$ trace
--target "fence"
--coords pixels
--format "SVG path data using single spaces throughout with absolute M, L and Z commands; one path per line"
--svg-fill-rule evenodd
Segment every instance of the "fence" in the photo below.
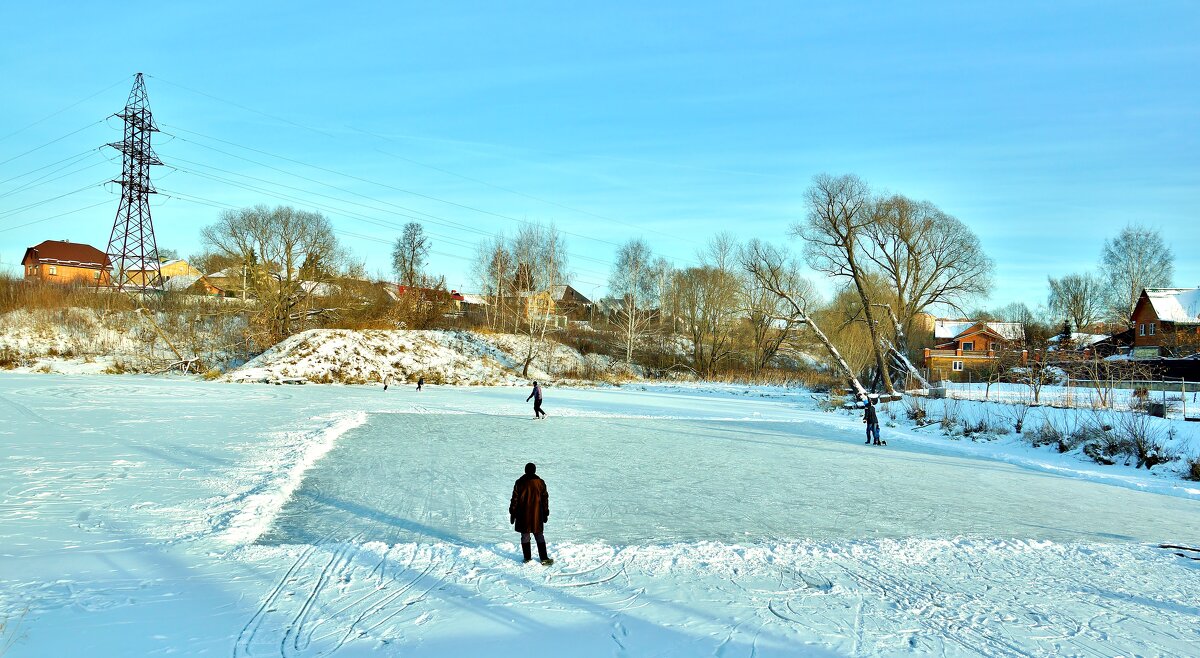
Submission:
M 1154 408 L 1155 404 L 1162 404 L 1161 410 L 1168 417 L 1200 421 L 1200 383 L 1166 378 L 1151 380 L 1079 380 L 1068 378 L 1061 384 L 1037 386 L 1019 383 L 988 384 L 979 382 L 943 383 L 946 397 L 958 399 L 1072 408 L 1106 408 L 1120 410 Z

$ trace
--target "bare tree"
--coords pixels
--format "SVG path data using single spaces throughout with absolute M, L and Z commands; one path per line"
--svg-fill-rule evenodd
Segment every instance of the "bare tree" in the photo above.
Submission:
M 284 206 L 271 208 L 260 206 L 222 212 L 217 222 L 202 229 L 201 235 L 205 245 L 224 257 L 247 263 L 247 286 L 258 303 L 257 320 L 271 341 L 279 340 L 304 327 L 307 322 L 336 310 L 311 304 L 336 277 L 342 254 L 328 220 L 319 213 L 303 211 Z
M 871 347 L 880 378 L 889 394 L 895 394 L 887 364 L 878 339 L 878 331 L 871 306 L 872 300 L 866 289 L 867 274 L 859 252 L 859 243 L 864 237 L 864 232 L 874 220 L 871 212 L 869 190 L 866 184 L 855 175 L 834 176 L 820 173 L 805 193 L 808 215 L 804 222 L 793 226 L 792 233 L 806 241 L 805 252 L 810 267 L 834 277 L 845 277 L 852 281 L 862 301 L 862 312 L 872 338 Z
M 431 247 L 429 239 L 420 223 L 416 222 L 410 222 L 404 225 L 402 235 L 396 240 L 392 254 L 393 268 L 402 286 L 414 287 L 422 285 L 421 277 L 425 262 Z
M 675 272 L 672 279 L 670 294 L 675 312 L 684 325 L 692 343 L 692 367 L 703 377 L 709 377 L 714 374 L 718 366 L 732 354 L 732 334 L 737 314 L 737 302 L 738 282 L 733 273 L 712 265 L 704 265 Z
M 777 262 L 782 264 L 776 272 L 781 287 L 802 293 L 805 298 L 813 297 L 808 281 L 801 277 L 798 265 L 784 250 L 755 239 L 739 250 L 739 262 L 743 271 L 741 297 L 741 306 L 748 329 L 750 353 L 749 361 L 752 374 L 756 378 L 803 324 L 803 320 L 794 314 L 784 299 L 765 285 L 755 272 L 771 270 Z
M 796 275 L 797 267 L 782 250 L 755 240 L 748 244 L 742 258 L 743 266 L 763 288 L 776 295 L 783 304 L 782 310 L 791 321 L 807 325 L 826 349 L 834 362 L 843 373 L 860 398 L 865 399 L 867 392 L 852 369 L 835 346 L 812 318 L 809 308 L 815 297 L 811 284 L 805 279 Z
M 477 247 L 475 257 L 472 263 L 472 273 L 487 303 L 485 310 L 485 320 L 492 329 L 497 329 L 511 312 L 513 300 L 515 296 L 512 286 L 516 275 L 515 259 L 502 235 L 496 235 L 480 243 Z
M 936 303 L 958 309 L 968 299 L 987 294 L 990 288 L 993 263 L 985 254 L 976 235 L 962 222 L 926 201 L 916 202 L 899 194 L 873 201 L 870 206 L 871 220 L 862 226 L 863 255 L 881 272 L 891 288 L 889 292 L 895 298 L 886 300 L 897 316 L 895 342 L 898 350 L 906 354 L 915 316 Z
M 631 239 L 618 250 L 617 259 L 609 281 L 610 292 L 619 302 L 615 317 L 623 345 L 627 364 L 632 363 L 633 350 L 647 332 L 657 306 L 658 274 L 655 270 L 657 264 L 647 243 L 640 239 Z
M 567 255 L 566 244 L 558 230 L 553 225 L 525 224 L 518 231 L 512 240 L 509 249 L 515 263 L 517 298 L 521 300 L 520 309 L 515 315 L 517 327 L 527 340 L 526 353 L 523 360 L 521 377 L 527 377 L 530 366 L 545 346 L 546 335 L 550 329 L 556 326 L 556 288 L 567 283 Z
M 1100 281 L 1090 273 L 1070 274 L 1058 279 L 1047 277 L 1050 290 L 1048 301 L 1049 310 L 1058 318 L 1068 320 L 1081 331 L 1100 320 L 1102 316 L 1104 304 Z
M 1132 316 L 1134 308 L 1142 290 L 1146 288 L 1167 287 L 1172 283 L 1174 256 L 1169 247 L 1165 244 L 1159 231 L 1142 225 L 1129 224 L 1116 237 L 1105 241 L 1100 260 L 1100 273 L 1105 279 L 1110 318 L 1127 326 L 1132 326 Z

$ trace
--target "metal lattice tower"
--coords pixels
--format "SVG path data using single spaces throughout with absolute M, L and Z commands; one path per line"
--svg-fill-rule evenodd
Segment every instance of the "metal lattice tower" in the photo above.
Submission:
M 154 123 L 149 106 L 142 73 L 137 73 L 127 104 L 122 112 L 115 115 L 124 121 L 124 140 L 107 145 L 119 150 L 123 154 L 121 179 L 112 181 L 121 185 L 121 198 L 106 252 L 112 266 L 112 286 L 118 290 L 162 291 L 162 280 L 159 270 L 159 259 L 150 212 L 149 195 L 157 193 L 150 180 L 150 166 L 163 164 L 151 148 L 151 135 L 159 130 Z

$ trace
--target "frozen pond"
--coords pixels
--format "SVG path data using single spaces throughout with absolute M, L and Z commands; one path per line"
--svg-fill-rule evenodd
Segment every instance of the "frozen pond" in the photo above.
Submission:
M 89 656 L 200 655 L 247 657 L 524 656 L 534 646 L 546 655 L 599 656 L 1029 655 L 1033 656 L 1192 655 L 1200 639 L 1200 562 L 1157 543 L 1199 544 L 1200 506 L 1192 484 L 1130 469 L 1094 467 L 1074 457 L 997 442 L 973 443 L 888 427 L 888 448 L 864 447 L 857 415 L 823 412 L 803 392 L 738 387 L 548 390 L 549 421 L 530 421 L 525 388 L 433 388 L 417 396 L 410 388 L 242 386 L 159 378 L 0 375 L 0 653 L 13 658 L 74 655 L 83 645 Z M 508 494 L 525 461 L 535 461 L 550 486 L 552 512 L 547 531 L 555 566 L 523 565 L 507 517 Z
M 742 542 L 829 539 L 966 537 L 1068 541 L 1180 542 L 1200 528 L 1200 506 L 1164 496 L 1058 477 L 998 462 L 828 440 L 835 431 L 817 424 L 755 421 L 561 417 L 535 422 L 524 418 L 483 414 L 371 413 L 366 423 L 342 436 L 334 449 L 313 467 L 259 544 L 308 544 L 326 541 L 381 541 L 388 544 L 442 542 L 470 547 L 514 539 L 506 518 L 509 494 L 526 461 L 535 461 L 551 492 L 551 517 L 546 531 L 551 540 L 629 545 L 701 541 Z

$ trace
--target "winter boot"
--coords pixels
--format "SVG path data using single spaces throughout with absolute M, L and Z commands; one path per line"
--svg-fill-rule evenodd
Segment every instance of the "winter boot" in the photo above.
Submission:
M 532 561 L 531 544 L 527 542 L 522 542 L 521 544 L 523 555 L 523 561 L 527 563 Z
M 545 565 L 553 564 L 553 560 L 548 555 L 546 544 L 543 538 L 542 540 L 537 540 L 538 553 L 542 564 Z

